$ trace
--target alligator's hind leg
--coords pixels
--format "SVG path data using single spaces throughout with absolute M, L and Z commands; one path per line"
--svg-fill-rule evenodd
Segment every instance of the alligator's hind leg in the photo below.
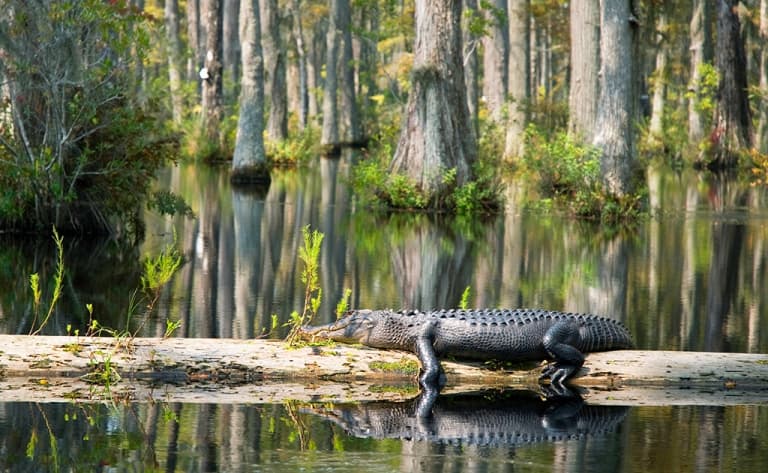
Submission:
M 583 365 L 585 357 L 575 346 L 579 340 L 579 328 L 577 324 L 569 321 L 560 321 L 551 327 L 546 333 L 543 339 L 544 348 L 554 361 L 543 370 L 541 378 L 549 378 L 554 386 L 562 386 L 562 383 L 571 376 Z

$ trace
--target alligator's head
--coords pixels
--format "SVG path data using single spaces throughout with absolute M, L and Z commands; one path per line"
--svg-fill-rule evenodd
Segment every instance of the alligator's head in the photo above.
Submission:
M 357 310 L 351 312 L 334 322 L 326 325 L 316 326 L 304 326 L 299 329 L 299 334 L 304 340 L 324 339 L 328 339 L 344 343 L 355 343 L 368 344 L 372 337 L 381 327 L 385 323 L 380 311 L 362 310 Z

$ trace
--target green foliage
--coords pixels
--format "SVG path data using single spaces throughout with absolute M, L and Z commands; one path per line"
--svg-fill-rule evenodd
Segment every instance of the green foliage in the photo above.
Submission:
M 536 203 L 539 207 L 549 207 L 553 202 L 576 216 L 598 219 L 608 222 L 624 221 L 636 218 L 641 213 L 642 195 L 615 196 L 606 189 L 602 180 L 598 149 L 575 142 L 566 132 L 556 132 L 551 136 L 544 135 L 534 126 L 529 126 L 526 130 L 526 150 L 522 160 L 525 172 L 535 178 L 540 191 L 545 198 Z
M 142 288 L 149 293 L 156 294 L 164 285 L 168 283 L 180 266 L 182 262 L 182 258 L 175 246 L 168 244 L 156 257 L 149 257 L 144 260 L 144 268 L 141 280 Z
M 296 312 L 292 313 L 289 323 L 291 329 L 286 340 L 290 345 L 294 345 L 297 340 L 299 327 L 310 323 L 319 310 L 322 298 L 322 290 L 319 284 L 319 256 L 322 242 L 324 235 L 317 231 L 311 231 L 308 225 L 302 228 L 303 242 L 303 246 L 299 248 L 299 258 L 304 265 L 301 275 L 301 280 L 305 287 L 305 294 L 303 311 L 300 315 Z
M 182 322 L 180 319 L 173 321 L 167 318 L 166 322 L 166 326 L 163 338 L 170 338 L 176 330 L 178 330 L 181 326 Z
M 311 126 L 307 126 L 305 129 L 291 136 L 285 140 L 275 142 L 271 141 L 265 141 L 267 159 L 271 167 L 285 167 L 290 168 L 306 164 L 314 157 L 319 155 L 321 151 L 320 146 L 319 131 L 317 127 Z
M 400 174 L 392 174 L 387 180 L 384 189 L 382 189 L 382 195 L 385 199 L 388 205 L 393 208 L 410 210 L 415 209 L 424 209 L 428 202 L 427 196 L 422 193 L 416 183 L 407 176 Z
M 356 195 L 362 204 L 370 207 L 403 210 L 426 210 L 431 204 L 433 199 L 439 199 L 438 207 L 456 214 L 469 215 L 484 213 L 493 213 L 499 210 L 501 204 L 500 191 L 493 166 L 480 162 L 475 167 L 476 179 L 461 186 L 456 186 L 456 169 L 444 170 L 441 177 L 442 183 L 446 190 L 443 197 L 427 196 L 412 179 L 402 174 L 391 174 L 379 159 L 373 158 L 358 163 L 353 170 L 352 185 Z
M 56 304 L 60 298 L 63 286 L 64 272 L 63 247 L 63 239 L 53 227 L 53 236 L 57 251 L 57 261 L 56 274 L 54 275 L 53 292 L 48 308 L 44 318 L 40 323 L 39 327 L 35 328 L 40 311 L 41 297 L 41 292 L 39 284 L 39 277 L 38 273 L 33 273 L 30 277 L 30 286 L 33 293 L 34 307 L 34 315 L 29 334 L 36 335 L 45 327 L 53 314 Z
M 695 110 L 706 116 L 711 116 L 716 105 L 716 95 L 719 84 L 719 74 L 715 66 L 710 63 L 701 63 L 698 68 L 699 77 L 697 85 L 698 87 L 698 95 L 691 91 L 686 95 L 686 98 L 694 101 Z
M 468 308 L 469 299 L 471 292 L 471 287 L 467 286 L 463 292 L 460 300 L 459 307 L 460 309 L 465 310 Z
M 351 289 L 346 288 L 343 295 L 336 307 L 336 314 L 337 318 L 342 317 L 349 309 L 349 300 L 352 293 Z
M 147 202 L 147 208 L 150 210 L 155 210 L 161 215 L 173 216 L 177 214 L 192 218 L 195 216 L 194 212 L 184 199 L 184 198 L 167 190 L 161 190 L 153 193 L 151 197 Z
M 50 2 L 10 1 L 4 3 L 11 14 L 0 17 L 0 48 L 8 53 L 0 64 L 0 76 L 12 80 L 9 100 L 2 105 L 3 112 L 12 112 L 12 125 L 0 129 L 0 216 L 0 226 L 7 230 L 42 230 L 54 224 L 61 230 L 85 233 L 114 231 L 114 218 L 132 224 L 154 173 L 165 161 L 171 142 L 157 136 L 154 119 L 132 103 L 135 76 L 129 73 L 131 64 L 141 60 L 148 45 L 146 18 L 118 3 L 93 0 Z

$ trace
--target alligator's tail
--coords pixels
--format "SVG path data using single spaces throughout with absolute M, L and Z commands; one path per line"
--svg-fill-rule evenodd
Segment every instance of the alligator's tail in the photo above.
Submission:
M 622 349 L 629 349 L 635 347 L 632 338 L 627 328 L 619 321 L 603 317 L 595 316 L 585 316 L 580 329 L 581 341 L 581 350 L 584 352 L 591 352 Z

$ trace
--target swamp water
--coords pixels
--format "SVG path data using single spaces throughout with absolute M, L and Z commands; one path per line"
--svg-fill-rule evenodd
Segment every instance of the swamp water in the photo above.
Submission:
M 518 187 L 509 186 L 506 212 L 498 218 L 465 221 L 406 214 L 379 215 L 357 207 L 344 182 L 349 165 L 343 160 L 320 160 L 311 172 L 278 174 L 265 194 L 231 190 L 225 169 L 184 165 L 164 171 L 158 184 L 185 197 L 197 218 L 147 216 L 147 237 L 139 249 L 112 242 L 65 241 L 66 274 L 64 299 L 43 333 L 65 335 L 67 326 L 84 328 L 89 323 L 85 304 L 93 304 L 95 318 L 106 327 L 123 327 L 132 292 L 139 285 L 141 255 L 154 254 L 175 238 L 187 260 L 159 302 L 158 315 L 145 323 L 129 322 L 143 336 L 162 336 L 166 318 L 182 321 L 174 336 L 236 338 L 284 335 L 284 327 L 272 332 L 272 313 L 282 325 L 293 311 L 301 309 L 304 297 L 297 254 L 305 224 L 325 234 L 320 264 L 323 303 L 317 322 L 333 320 L 335 305 L 349 287 L 351 308 L 456 307 L 465 288 L 470 287 L 469 307 L 538 307 L 612 315 L 628 325 L 639 348 L 768 353 L 768 260 L 768 191 L 737 182 L 693 173 L 650 172 L 650 198 L 655 214 L 633 230 L 612 232 L 588 222 L 526 212 L 517 205 Z M 526 432 L 546 430 L 552 438 L 526 442 L 500 438 L 504 428 L 487 421 L 482 436 L 459 442 L 415 434 L 440 430 L 435 421 L 410 425 L 413 440 L 354 429 L 340 420 L 355 418 L 355 408 L 403 422 L 402 405 L 258 404 L 113 403 L 109 404 L 0 402 L 0 471 L 695 471 L 760 471 L 768 461 L 768 400 L 751 405 L 601 406 L 557 406 L 532 396 L 490 401 L 494 394 L 460 401 L 463 410 L 475 413 L 496 405 L 496 419 L 516 419 Z M 5 239 L 0 246 L 0 333 L 27 333 L 33 320 L 28 275 L 39 271 L 42 282 L 51 281 L 56 254 L 49 242 L 21 242 Z M 588 429 L 593 416 L 610 419 L 611 429 Z M 450 405 L 441 419 L 454 419 Z

